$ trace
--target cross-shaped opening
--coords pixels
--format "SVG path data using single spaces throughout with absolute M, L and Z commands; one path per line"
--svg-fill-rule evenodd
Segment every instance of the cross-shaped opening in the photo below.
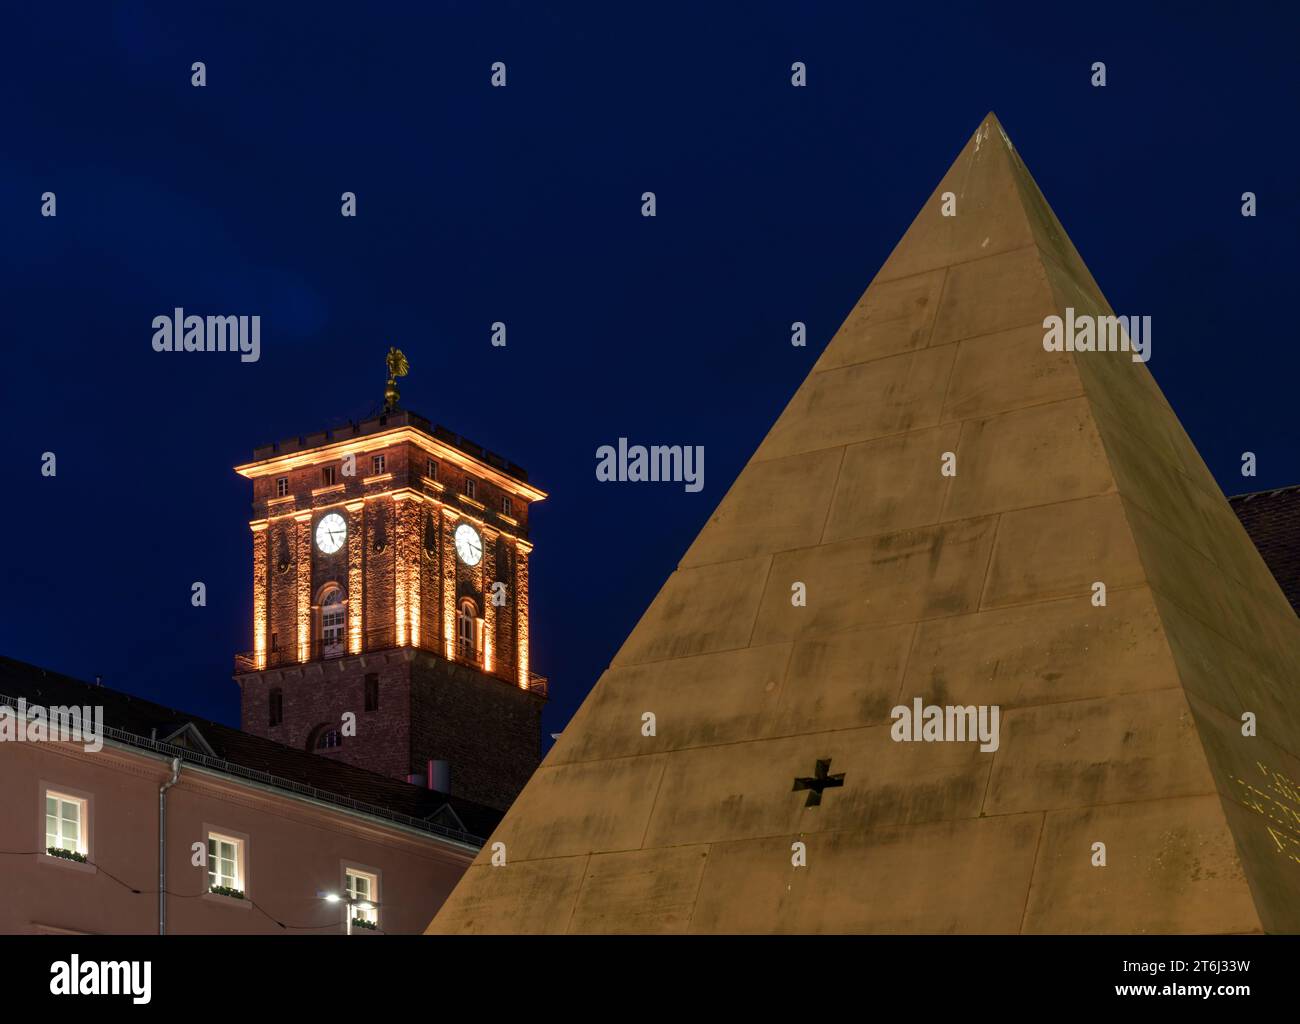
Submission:
M 805 806 L 809 807 L 818 806 L 821 802 L 822 794 L 825 789 L 844 786 L 844 772 L 833 776 L 829 774 L 831 759 L 816 760 L 814 775 L 810 777 L 798 777 L 794 778 L 793 792 L 808 790 L 808 795 Z

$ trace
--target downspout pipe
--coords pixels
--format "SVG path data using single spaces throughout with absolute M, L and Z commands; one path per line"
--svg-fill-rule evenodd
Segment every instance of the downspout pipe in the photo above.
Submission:
M 166 934 L 166 792 L 178 782 L 181 769 L 181 759 L 177 757 L 172 760 L 172 778 L 160 787 L 159 794 L 159 914 L 158 934 L 162 935 Z

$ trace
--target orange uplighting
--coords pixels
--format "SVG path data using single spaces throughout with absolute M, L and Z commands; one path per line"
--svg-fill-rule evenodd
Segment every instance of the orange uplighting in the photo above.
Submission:
M 253 627 L 254 663 L 258 671 L 266 667 L 267 640 L 267 564 L 268 524 L 264 521 L 249 523 L 253 534 Z

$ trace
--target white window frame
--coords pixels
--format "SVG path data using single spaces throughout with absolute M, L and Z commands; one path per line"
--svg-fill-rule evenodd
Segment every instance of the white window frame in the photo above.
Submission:
M 502 511 L 505 516 L 513 516 L 513 508 L 510 496 L 507 495 L 502 497 Z
M 349 900 L 360 899 L 371 904 L 370 910 L 360 910 L 348 905 L 347 912 L 351 918 L 360 918 L 378 926 L 379 922 L 380 888 L 380 872 L 375 869 L 368 869 L 351 862 L 345 862 L 343 866 L 343 890 Z M 368 893 L 363 895 L 351 885 L 352 879 L 363 880 L 368 884 Z
M 432 458 L 427 458 L 426 463 L 426 476 L 435 481 L 438 481 L 438 463 Z
M 381 453 L 372 456 L 372 475 L 379 475 L 385 473 L 386 461 L 385 454 Z
M 284 477 L 280 477 L 276 479 L 276 497 L 284 497 L 288 495 L 288 476 Z
M 42 847 L 48 854 L 48 848 L 53 847 L 77 853 L 89 859 L 89 800 L 84 796 L 80 796 L 52 786 L 42 786 L 42 801 L 45 821 L 44 832 L 45 840 Z M 63 813 L 64 806 L 72 806 L 76 808 L 77 839 L 72 841 L 72 845 L 66 845 L 69 840 L 63 833 L 63 827 L 66 820 Z M 56 801 L 54 841 L 51 841 L 48 802 L 52 799 Z
M 247 836 L 225 829 L 205 825 L 205 831 L 208 855 L 207 880 L 206 895 L 217 896 L 211 890 L 212 885 L 221 885 L 243 892 L 248 898 L 248 882 L 247 873 L 248 843 Z M 234 851 L 233 861 L 235 874 L 231 876 L 223 875 L 218 868 L 214 870 L 212 847 L 214 841 L 220 844 L 230 844 Z M 235 884 L 230 884 L 225 880 L 228 876 Z M 217 880 L 213 880 L 214 872 Z
M 474 478 L 467 476 L 465 480 L 465 487 L 464 492 L 465 496 L 471 499 L 477 499 L 476 490 L 476 482 Z

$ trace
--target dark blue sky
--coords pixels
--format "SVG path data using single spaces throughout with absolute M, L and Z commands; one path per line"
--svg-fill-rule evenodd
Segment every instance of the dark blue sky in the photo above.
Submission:
M 995 110 L 1116 310 L 1153 315 L 1153 373 L 1227 493 L 1300 483 L 1296 430 L 1297 340 L 1292 320 L 1297 230 L 1297 17 L 1232 5 L 1230 15 L 1034 3 L 1005 13 L 822 3 L 683 5 L 477 3 L 307 4 L 29 5 L 0 14 L 0 284 L 4 427 L 0 435 L 8 545 L 0 607 L 0 652 L 221 719 L 238 720 L 230 655 L 251 645 L 250 486 L 230 470 L 259 444 L 366 415 L 382 397 L 384 352 L 395 343 L 411 358 L 403 404 L 520 462 L 552 497 L 534 510 L 533 667 L 553 679 L 547 731 L 563 727 L 985 112 Z M 224 354 L 158 355 L 150 347 L 152 317 L 178 306 L 200 313 L 262 315 L 262 359 L 253 365 Z M 595 448 L 617 440 L 705 445 L 706 488 L 596 482 Z M 1244 449 L 1261 459 L 1256 481 L 1237 475 Z M 489 66 L 506 61 L 509 87 L 489 88 Z M 808 348 L 789 346 L 793 320 L 809 324 Z M 642 191 L 658 193 L 658 218 L 639 216 Z M 342 191 L 357 193 L 359 217 L 339 217 Z M 1089 87 L 1092 61 L 1107 62 L 1109 86 Z M 490 347 L 489 324 L 507 322 L 508 347 Z M 793 60 L 808 64 L 809 87 L 789 86 Z M 1258 193 L 1259 217 L 1242 219 L 1239 196 Z M 208 607 L 190 607 L 192 581 L 208 584 Z M 207 88 L 190 87 L 192 61 L 207 62 Z M 58 218 L 39 216 L 43 191 L 57 193 Z M 58 455 L 56 479 L 40 477 L 43 451 Z

